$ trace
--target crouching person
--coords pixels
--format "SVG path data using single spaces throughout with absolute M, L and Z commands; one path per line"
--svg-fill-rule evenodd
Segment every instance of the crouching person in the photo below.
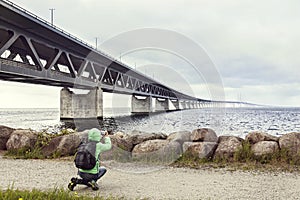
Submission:
M 107 172 L 106 168 L 100 165 L 100 154 L 105 151 L 110 150 L 112 145 L 107 131 L 102 131 L 102 132 L 95 128 L 92 128 L 88 133 L 88 142 L 80 145 L 76 154 L 75 159 L 75 164 L 78 169 L 78 174 L 79 178 L 72 177 L 68 187 L 72 192 L 77 184 L 81 184 L 86 185 L 94 190 L 98 190 L 99 188 L 97 181 Z M 100 142 L 103 136 L 104 138 L 104 143 Z

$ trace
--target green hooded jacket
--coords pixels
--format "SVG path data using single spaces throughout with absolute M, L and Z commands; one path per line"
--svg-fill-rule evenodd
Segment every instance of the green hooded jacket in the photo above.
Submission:
M 100 153 L 104 152 L 105 151 L 110 150 L 112 146 L 111 143 L 111 139 L 108 137 L 104 137 L 104 143 L 100 142 L 100 141 L 102 138 L 101 134 L 99 130 L 95 128 L 92 128 L 88 133 L 88 141 L 94 141 L 99 142 L 96 144 L 96 148 L 95 157 L 99 158 Z M 95 166 L 93 169 L 87 170 L 79 169 L 79 171 L 86 173 L 92 174 L 96 174 L 99 172 L 100 162 L 99 164 L 99 159 L 97 159 L 97 161 Z

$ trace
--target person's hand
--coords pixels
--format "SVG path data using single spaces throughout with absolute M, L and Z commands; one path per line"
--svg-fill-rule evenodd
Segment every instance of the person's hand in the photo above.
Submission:
M 105 133 L 104 137 L 108 136 L 108 131 L 105 131 Z

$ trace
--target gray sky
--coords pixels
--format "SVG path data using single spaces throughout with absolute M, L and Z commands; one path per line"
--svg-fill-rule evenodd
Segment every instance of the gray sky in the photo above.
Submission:
M 215 64 L 223 83 L 226 100 L 237 100 L 240 95 L 243 101 L 271 105 L 299 106 L 300 96 L 299 70 L 300 58 L 300 14 L 299 10 L 300 1 L 296 0 L 281 1 L 277 0 L 191 0 L 187 1 L 171 0 L 154 0 L 150 1 L 140 0 L 112 0 L 108 1 L 84 0 L 53 0 L 49 1 L 27 0 L 15 0 L 14 2 L 45 19 L 50 21 L 50 13 L 49 8 L 55 8 L 54 15 L 54 24 L 95 46 L 95 38 L 98 37 L 99 48 L 102 43 L 119 34 L 124 32 L 142 28 L 155 28 L 171 30 L 183 35 L 192 40 L 202 47 Z M 59 88 L 1 82 L 0 90 L 1 92 L 0 107 L 59 107 Z M 176 87 L 176 82 L 169 82 L 161 71 L 149 70 L 149 63 L 157 61 L 158 66 L 174 67 L 186 65 L 176 58 L 169 59 L 169 55 L 148 50 L 125 56 L 122 60 L 132 65 L 154 77 Z M 205 89 L 205 84 L 202 79 L 197 83 L 187 78 L 187 82 L 196 96 L 206 98 L 210 97 Z M 174 71 L 180 74 L 180 70 L 173 69 Z M 19 103 L 21 98 L 24 103 Z

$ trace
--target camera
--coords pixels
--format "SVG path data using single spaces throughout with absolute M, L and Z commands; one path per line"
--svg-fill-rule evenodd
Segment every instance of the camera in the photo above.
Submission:
M 106 135 L 106 131 L 100 131 L 100 133 L 102 136 Z

